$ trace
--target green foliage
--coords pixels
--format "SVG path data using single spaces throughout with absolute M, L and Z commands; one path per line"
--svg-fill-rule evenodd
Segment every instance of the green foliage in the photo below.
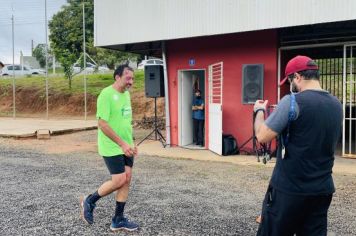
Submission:
M 135 77 L 134 82 L 134 89 L 139 91 L 144 90 L 144 71 L 142 70 L 136 70 L 134 74 Z
M 68 4 L 62 7 L 62 9 L 56 14 L 53 17 L 49 24 L 51 48 L 53 53 L 56 57 L 63 67 L 66 78 L 68 79 L 69 87 L 71 86 L 71 81 L 73 77 L 73 71 L 72 66 L 83 54 L 83 14 L 82 7 L 84 1 L 85 7 L 85 27 L 86 49 L 87 53 L 100 65 L 105 63 L 109 68 L 113 69 L 115 65 L 129 59 L 133 60 L 138 57 L 136 55 L 100 48 L 95 48 L 93 44 L 94 6 L 93 0 L 67 0 Z M 82 59 L 80 62 L 82 67 L 84 67 Z
M 38 44 L 33 51 L 32 54 L 37 60 L 38 62 L 42 68 L 46 66 L 46 54 L 45 50 L 46 45 L 44 44 Z
M 133 61 L 137 61 L 139 56 L 135 54 L 122 52 L 113 50 L 95 47 L 89 47 L 88 50 L 89 55 L 95 60 L 98 65 L 107 65 L 110 69 L 114 69 L 118 64 L 120 64 L 124 63 L 129 60 Z M 89 45 L 93 45 L 92 38 L 91 38 L 89 42 Z
M 46 64 L 46 45 L 44 44 L 38 44 L 33 51 L 33 55 L 37 60 L 42 68 L 44 68 Z M 49 58 L 48 60 L 48 65 L 49 67 L 52 66 L 52 60 L 50 58 L 51 57 L 50 54 L 52 52 L 48 51 L 47 53 Z
M 71 82 L 73 75 L 73 71 L 72 66 L 80 56 L 83 50 L 82 45 L 83 40 L 82 23 L 83 14 L 82 11 L 82 2 L 84 2 L 86 12 L 85 17 L 86 31 L 85 33 L 87 38 L 93 38 L 93 1 L 91 0 L 84 1 L 74 0 L 68 0 L 68 4 L 63 7 L 57 14 L 55 14 L 49 24 L 50 33 L 49 38 L 51 42 L 51 47 L 54 54 L 63 67 L 66 78 L 68 79 L 69 87 L 71 87 Z

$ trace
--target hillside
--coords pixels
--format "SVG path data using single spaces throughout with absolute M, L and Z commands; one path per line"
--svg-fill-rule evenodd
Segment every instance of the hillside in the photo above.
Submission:
M 49 85 L 49 118 L 67 117 L 74 118 L 80 118 L 84 116 L 84 99 L 83 76 L 76 76 L 72 82 L 72 89 L 68 89 L 68 81 L 61 77 L 50 77 L 48 81 Z M 19 117 L 45 117 L 46 110 L 45 79 L 41 77 L 26 77 L 16 79 L 16 115 Z M 154 116 L 154 99 L 145 97 L 144 91 L 143 72 L 138 70 L 135 74 L 135 82 L 134 87 L 131 92 L 133 112 L 133 119 L 137 121 L 141 120 L 145 117 L 150 117 Z M 112 83 L 112 74 L 105 75 L 89 75 L 87 81 L 87 113 L 89 118 L 94 118 L 96 111 L 96 99 L 102 88 L 106 87 Z M 13 91 L 11 78 L 2 78 L 0 81 L 0 117 L 12 116 L 13 112 Z M 157 114 L 160 118 L 164 116 L 164 98 L 157 98 Z

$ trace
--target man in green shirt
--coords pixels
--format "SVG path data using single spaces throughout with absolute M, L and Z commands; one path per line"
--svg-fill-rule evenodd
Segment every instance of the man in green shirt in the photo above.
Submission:
M 108 169 L 111 175 L 111 179 L 103 183 L 96 192 L 82 199 L 81 204 L 83 218 L 88 224 L 93 224 L 93 212 L 97 202 L 100 198 L 109 195 L 116 190 L 116 209 L 110 228 L 112 231 L 123 230 L 133 231 L 138 229 L 138 225 L 124 217 L 124 209 L 128 196 L 134 158 L 137 154 L 137 149 L 134 145 L 132 131 L 132 114 L 130 94 L 128 90 L 132 85 L 134 80 L 133 69 L 127 65 L 119 65 L 114 73 L 114 78 L 115 82 L 111 85 L 103 89 L 100 94 L 97 101 L 98 137 L 98 149 L 99 153 L 103 158 Z

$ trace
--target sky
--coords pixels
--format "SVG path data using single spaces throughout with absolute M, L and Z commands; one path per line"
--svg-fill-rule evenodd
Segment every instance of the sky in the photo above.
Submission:
M 14 47 L 15 63 L 20 63 L 20 54 L 22 50 L 23 56 L 31 56 L 32 39 L 35 48 L 37 44 L 46 43 L 45 30 L 45 0 L 0 0 L 0 61 L 6 64 L 12 64 L 13 59 L 12 38 L 12 13 L 14 17 Z M 47 19 L 50 20 L 54 14 L 60 10 L 62 6 L 66 4 L 66 0 L 47 0 Z

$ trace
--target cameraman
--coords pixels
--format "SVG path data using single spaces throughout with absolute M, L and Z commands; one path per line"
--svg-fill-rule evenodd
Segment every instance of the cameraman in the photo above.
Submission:
M 298 92 L 293 99 L 290 95 L 283 97 L 274 112 L 264 122 L 264 113 L 268 101 L 256 101 L 254 108 L 256 115 L 254 127 L 257 139 L 261 143 L 268 142 L 280 135 L 278 149 L 277 160 L 262 207 L 262 220 L 256 235 L 279 235 L 283 236 L 302 235 L 315 235 L 320 236 L 327 235 L 327 214 L 335 189 L 332 176 L 332 169 L 334 161 L 334 152 L 340 134 L 342 119 L 342 107 L 340 101 L 321 88 L 319 81 L 319 70 L 317 64 L 307 56 L 296 56 L 288 62 L 285 71 L 285 78 L 281 81 L 280 86 L 288 80 L 293 92 Z M 290 112 L 292 105 L 295 113 L 294 119 L 290 119 Z M 285 146 L 285 154 L 280 150 Z M 280 141 L 283 141 L 283 146 Z

